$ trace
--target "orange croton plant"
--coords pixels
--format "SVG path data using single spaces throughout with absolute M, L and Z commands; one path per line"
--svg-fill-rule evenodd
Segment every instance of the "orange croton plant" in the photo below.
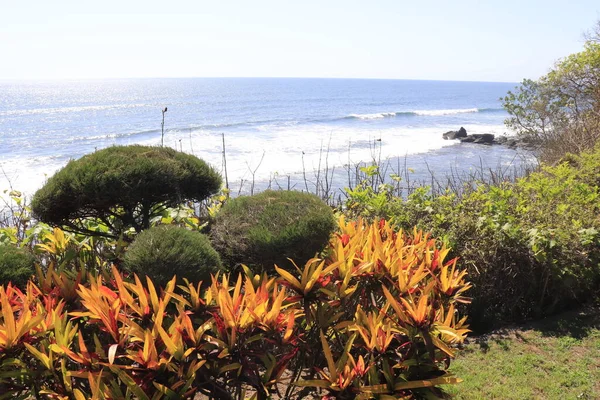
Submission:
M 445 260 L 449 250 L 422 232 L 397 232 L 384 220 L 371 224 L 361 220 L 348 222 L 341 218 L 338 231 L 320 258 L 315 258 L 292 270 L 276 266 L 277 276 L 255 275 L 246 267 L 243 274 L 214 276 L 209 284 L 187 282 L 177 287 L 175 277 L 163 288 L 156 288 L 149 278 L 126 277 L 114 267 L 110 273 L 82 276 L 76 273 L 60 273 L 51 268 L 22 290 L 11 285 L 0 287 L 0 399 L 191 399 L 200 393 L 212 399 L 266 398 L 301 398 L 308 395 L 331 399 L 445 398 L 440 385 L 460 382 L 446 370 L 468 331 L 465 318 L 458 315 L 457 303 L 467 303 L 465 272 L 457 268 L 456 260 Z

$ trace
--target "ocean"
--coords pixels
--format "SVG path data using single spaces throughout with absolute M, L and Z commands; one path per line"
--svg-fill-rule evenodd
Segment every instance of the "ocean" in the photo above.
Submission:
M 233 192 L 247 193 L 253 179 L 257 188 L 265 188 L 268 184 L 312 190 L 319 167 L 337 171 L 336 176 L 343 176 L 344 167 L 377 158 L 410 168 L 415 180 L 426 179 L 432 172 L 440 176 L 452 170 L 460 172 L 480 168 L 506 168 L 528 161 L 528 155 L 499 146 L 487 146 L 442 140 L 442 133 L 464 127 L 471 133 L 510 134 L 502 122 L 507 116 L 498 100 L 516 85 L 511 83 L 393 80 L 262 78 L 184 78 L 178 79 L 139 79 L 63 81 L 0 81 L 0 191 L 11 187 L 31 195 L 55 172 L 70 160 L 109 146 L 134 144 L 161 145 L 162 110 L 166 107 L 164 137 L 165 145 L 196 155 L 223 172 L 223 142 L 224 138 L 228 181 Z M 348 182 L 340 178 L 332 184 L 337 190 Z

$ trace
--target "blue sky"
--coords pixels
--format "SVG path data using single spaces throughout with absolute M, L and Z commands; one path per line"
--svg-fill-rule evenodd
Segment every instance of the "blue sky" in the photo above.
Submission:
M 555 60 L 582 49 L 582 32 L 591 27 L 600 16 L 600 2 L 596 0 L 557 1 L 553 0 L 504 0 L 404 1 L 400 0 L 342 1 L 312 0 L 294 1 L 201 1 L 105 0 L 96 2 L 56 0 L 14 1 L 0 0 L 0 79 L 159 77 L 246 77 L 310 77 L 518 81 L 526 77 L 536 78 L 545 73 Z

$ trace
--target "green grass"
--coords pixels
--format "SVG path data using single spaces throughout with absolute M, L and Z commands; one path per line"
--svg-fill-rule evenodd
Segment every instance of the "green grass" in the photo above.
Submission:
M 444 388 L 457 399 L 600 399 L 600 308 L 596 307 L 577 312 L 567 313 L 517 328 L 500 330 L 488 335 L 471 339 L 451 366 L 450 371 L 465 381 L 460 384 Z

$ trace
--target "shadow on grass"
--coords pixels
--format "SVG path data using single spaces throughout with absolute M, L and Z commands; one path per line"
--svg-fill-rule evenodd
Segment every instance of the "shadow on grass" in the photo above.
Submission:
M 475 338 L 474 343 L 478 347 L 476 351 L 486 354 L 490 348 L 490 342 L 494 343 L 500 348 L 505 351 L 509 351 L 510 347 L 508 339 L 509 335 L 510 335 L 508 330 L 504 331 L 497 331 L 492 335 L 486 335 Z M 466 351 L 473 351 L 473 348 L 471 348 Z
M 566 312 L 550 317 L 516 326 L 512 326 L 495 330 L 487 334 L 471 337 L 469 342 L 477 346 L 477 351 L 484 353 L 488 353 L 491 343 L 494 343 L 505 351 L 510 351 L 510 339 L 515 338 L 524 344 L 530 342 L 522 332 L 531 330 L 539 332 L 544 337 L 569 337 L 579 340 L 586 338 L 594 330 L 600 330 L 600 306 L 589 306 L 576 310 Z M 464 350 L 473 351 L 473 346 L 470 350 L 468 347 Z
M 600 329 L 600 306 L 588 306 L 579 310 L 566 312 L 555 316 L 546 318 L 542 320 L 536 321 L 524 326 L 524 329 L 532 329 L 540 332 L 545 337 L 559 337 L 568 336 L 577 339 L 582 339 L 588 336 L 593 329 Z

